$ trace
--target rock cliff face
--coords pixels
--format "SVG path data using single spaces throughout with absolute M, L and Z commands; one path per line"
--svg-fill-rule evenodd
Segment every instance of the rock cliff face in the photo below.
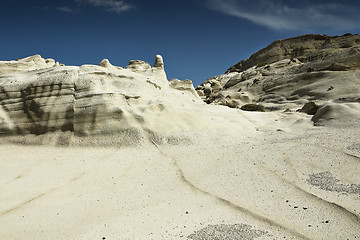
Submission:
M 72 133 L 77 136 L 90 136 L 112 134 L 120 134 L 125 138 L 129 135 L 135 141 L 139 140 L 144 133 L 159 132 L 159 125 L 168 130 L 178 130 L 173 126 L 169 128 L 173 111 L 178 111 L 177 106 L 184 102 L 202 102 L 190 82 L 168 82 L 164 69 L 164 64 L 161 56 L 156 56 L 155 63 L 152 68 L 148 63 L 139 60 L 131 61 L 125 69 L 111 65 L 106 58 L 98 66 L 92 65 L 85 65 L 78 67 L 61 65 L 50 59 L 45 60 L 38 55 L 23 59 L 0 62 L 0 135 L 19 135 L 34 134 L 38 135 L 56 131 Z
M 264 105 L 267 111 L 282 110 L 294 110 L 301 109 L 303 105 L 310 101 L 314 101 L 320 106 L 331 103 L 343 104 L 356 103 L 360 102 L 359 96 L 360 88 L 360 35 L 347 35 L 336 37 L 317 35 L 307 35 L 289 39 L 276 41 L 265 48 L 255 53 L 248 59 L 233 66 L 224 74 L 208 79 L 195 89 L 205 102 L 229 106 L 235 108 L 240 108 L 246 104 L 259 104 Z

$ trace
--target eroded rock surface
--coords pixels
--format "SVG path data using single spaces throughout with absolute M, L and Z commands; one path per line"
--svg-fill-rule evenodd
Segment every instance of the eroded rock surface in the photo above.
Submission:
M 311 101 L 320 106 L 326 104 L 341 105 L 351 103 L 359 104 L 360 80 L 360 36 L 348 34 L 343 36 L 308 35 L 277 41 L 255 53 L 250 58 L 239 63 L 230 68 L 225 74 L 208 79 L 195 89 L 206 103 L 213 103 L 238 108 L 250 103 L 263 105 L 267 111 L 288 110 L 295 111 L 302 108 L 305 104 Z
M 190 80 L 184 82 L 178 81 L 169 83 L 164 70 L 164 65 L 161 55 L 156 56 L 154 67 L 147 63 L 139 60 L 130 61 L 129 65 L 124 69 L 120 67 L 113 66 L 107 59 L 102 60 L 98 66 L 93 65 L 73 66 L 61 66 L 53 60 L 45 60 L 38 55 L 19 60 L 0 62 L 0 134 L 11 135 L 42 134 L 59 130 L 64 132 L 69 131 L 78 136 L 89 136 L 121 133 L 125 136 L 131 136 L 132 140 L 137 141 L 142 137 L 144 132 L 153 132 L 159 133 L 159 125 L 163 125 L 165 130 L 178 130 L 173 127 L 169 128 L 169 124 L 172 120 L 170 112 L 180 110 L 176 107 L 184 101 L 195 102 L 201 102 Z
M 65 66 L 55 63 L 47 65 L 45 60 L 35 56 L 21 61 L 0 62 L 0 89 L 0 138 L 1 166 L 0 231 L 3 239 L 60 239 L 120 239 L 232 239 L 359 239 L 360 146 L 359 141 L 359 120 L 358 70 L 335 71 L 330 69 L 300 72 L 308 64 L 296 59 L 284 59 L 268 65 L 252 67 L 242 72 L 234 72 L 215 77 L 205 83 L 198 91 L 207 102 L 226 105 L 232 108 L 202 102 L 189 81 L 172 80 L 167 82 L 161 57 L 157 56 L 153 67 L 142 61 L 132 61 L 124 69 L 115 66 L 105 59 L 98 66 L 86 65 L 79 67 Z M 336 119 L 353 121 L 352 125 L 316 127 L 311 121 L 327 123 Z M 297 112 L 311 99 L 319 108 L 313 116 Z M 266 112 L 252 112 L 239 110 L 244 105 L 250 110 L 262 110 L 264 104 Z M 23 146 L 24 143 L 38 143 L 42 146 Z M 331 69 L 337 69 L 341 65 L 333 63 Z M 58 145 L 83 147 L 58 147 Z M 134 143 L 133 147 L 122 147 Z M 45 145 L 55 143 L 56 147 Z

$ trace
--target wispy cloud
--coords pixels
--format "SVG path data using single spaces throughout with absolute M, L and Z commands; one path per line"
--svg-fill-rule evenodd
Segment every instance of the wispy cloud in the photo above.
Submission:
M 57 7 L 56 10 L 64 12 L 71 13 L 73 12 L 73 8 L 72 10 L 71 8 L 66 6 L 61 6 L 63 7 Z
M 283 1 L 281 0 L 206 0 L 207 6 L 211 9 L 222 12 L 229 15 L 245 19 L 257 24 L 276 30 L 302 30 L 306 31 L 311 30 L 349 30 L 358 29 L 360 20 L 359 9 L 355 7 L 332 3 L 320 4 L 305 2 L 307 1 L 301 2 L 301 5 L 295 6 L 291 6 Z
M 97 7 L 102 7 L 109 11 L 114 12 L 119 14 L 129 10 L 133 8 L 134 6 L 125 2 L 126 1 L 120 0 L 75 0 L 77 3 L 82 4 L 86 4 L 91 5 Z

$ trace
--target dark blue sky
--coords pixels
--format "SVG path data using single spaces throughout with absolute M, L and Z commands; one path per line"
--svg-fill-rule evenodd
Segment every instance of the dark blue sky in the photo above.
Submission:
M 128 0 L 41 0 L 37 1 L 21 0 L 0 0 L 0 19 L 1 23 L 0 42 L 0 60 L 9 60 L 39 54 L 46 58 L 52 58 L 67 65 L 97 64 L 104 58 L 108 58 L 112 64 L 125 67 L 130 59 L 138 59 L 153 63 L 156 54 L 161 54 L 164 58 L 168 78 L 191 79 L 196 86 L 207 78 L 224 73 L 228 67 L 245 58 L 275 40 L 310 33 L 333 35 L 342 35 L 349 32 L 360 33 L 360 2 L 351 0 L 333 1 L 315 0 L 311 1 L 277 0 Z

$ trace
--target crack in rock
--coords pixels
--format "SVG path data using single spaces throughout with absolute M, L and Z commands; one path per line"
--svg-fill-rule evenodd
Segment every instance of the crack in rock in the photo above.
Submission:
M 173 163 L 177 170 L 177 172 L 181 180 L 191 188 L 192 190 L 200 192 L 213 198 L 227 206 L 237 211 L 239 211 L 255 218 L 272 226 L 276 226 L 296 236 L 301 239 L 309 239 L 309 238 L 300 233 L 295 230 L 291 229 L 276 222 L 270 219 L 253 212 L 243 207 L 239 206 L 232 202 L 219 196 L 215 195 L 212 193 L 204 190 L 198 187 L 188 180 L 184 174 L 184 173 L 178 164 L 178 160 L 176 158 L 165 152 L 153 141 L 149 138 L 150 142 L 158 149 L 161 154 L 173 160 Z M 202 239 L 206 240 L 212 238 L 195 238 L 194 240 Z M 228 239 L 226 238 L 213 238 L 216 239 Z M 238 238 L 227 238 L 230 239 L 238 239 Z M 239 239 L 244 239 L 247 240 L 246 238 L 241 238 Z

